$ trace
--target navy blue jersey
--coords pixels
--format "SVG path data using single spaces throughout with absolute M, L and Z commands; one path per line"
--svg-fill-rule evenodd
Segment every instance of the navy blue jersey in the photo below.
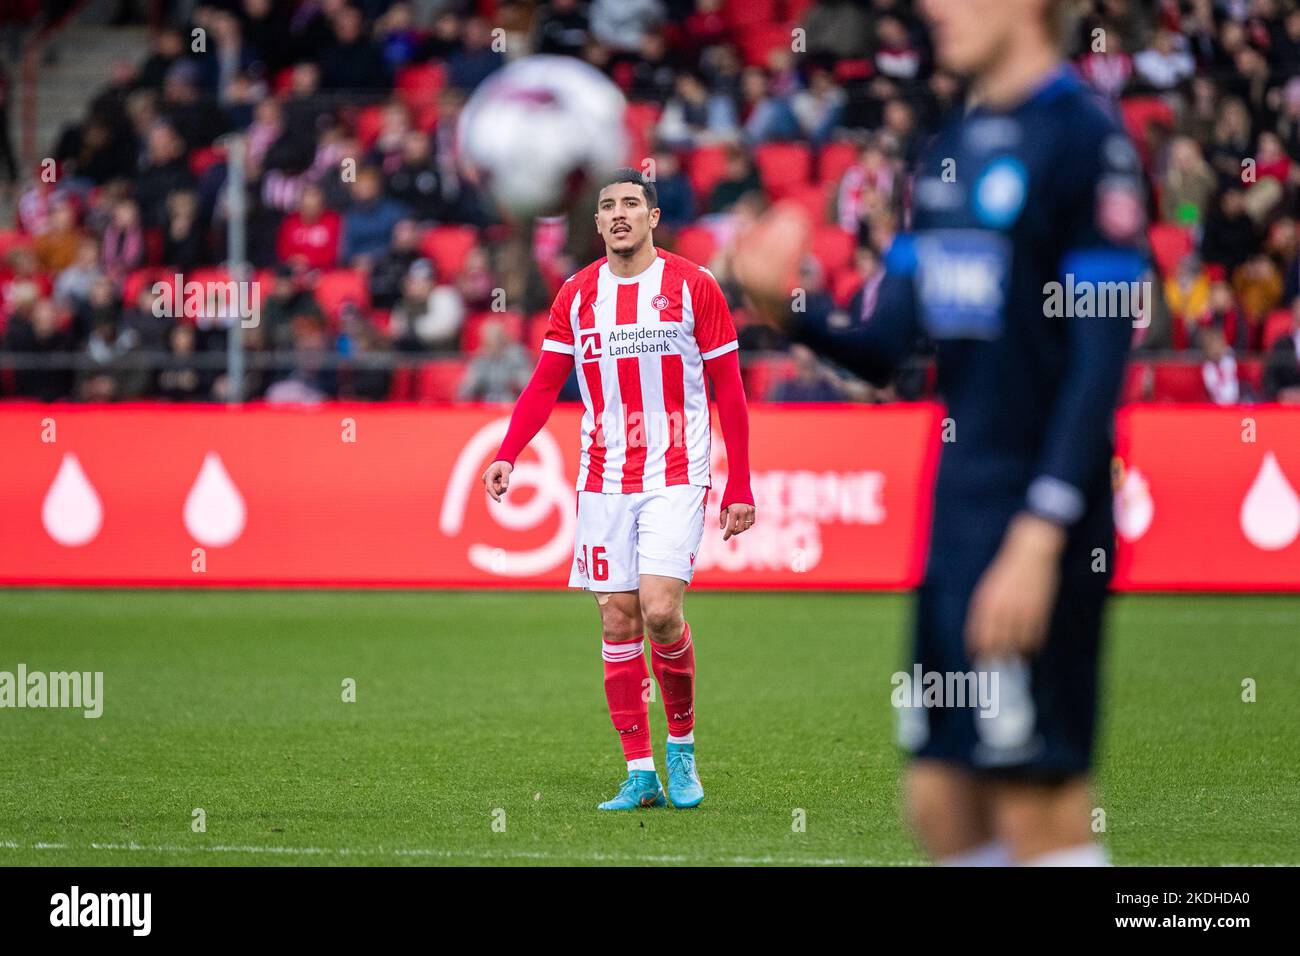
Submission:
M 1112 422 L 1135 318 L 1129 312 L 1145 266 L 1145 197 L 1138 156 L 1119 124 L 1066 66 L 1019 106 L 1002 112 L 978 107 L 952 120 L 930 141 L 915 176 L 912 229 L 899 235 L 885 257 L 885 271 L 872 312 L 847 329 L 833 330 L 806 315 L 792 334 L 875 382 L 887 380 L 923 337 L 935 343 L 939 391 L 953 420 L 953 440 L 943 445 L 936 487 L 927 580 L 969 587 L 990 563 L 1015 512 L 1028 510 L 1068 528 L 1063 584 L 1107 581 L 1090 568 L 1093 548 L 1106 549 L 1108 570 L 1113 539 L 1110 474 Z

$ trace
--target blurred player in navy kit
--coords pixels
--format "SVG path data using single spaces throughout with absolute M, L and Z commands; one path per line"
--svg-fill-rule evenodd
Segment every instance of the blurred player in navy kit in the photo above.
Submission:
M 955 424 L 955 441 L 943 445 L 936 486 L 928 563 L 916 604 L 913 663 L 946 675 L 985 671 L 998 675 L 996 716 L 984 716 L 973 706 L 900 709 L 900 740 L 913 753 L 906 787 L 908 816 L 927 852 L 939 862 L 969 865 L 1105 865 L 1106 858 L 1092 831 L 1090 782 L 1103 609 L 1113 556 L 1110 468 L 1112 423 L 1135 316 L 1075 309 L 1063 317 L 1045 305 L 1052 282 L 1104 292 L 1113 283 L 1138 282 L 1144 270 L 1145 197 L 1138 158 L 1116 119 L 1082 86 L 1060 52 L 1072 12 L 1066 0 L 921 0 L 941 65 L 969 79 L 968 108 L 936 133 L 915 172 L 911 228 L 894 240 L 873 310 L 845 330 L 780 307 L 778 321 L 796 338 L 878 384 L 888 380 L 924 336 L 936 344 L 939 391 Z M 745 246 L 735 270 L 751 297 L 771 315 L 802 249 L 801 226 L 777 212 Z

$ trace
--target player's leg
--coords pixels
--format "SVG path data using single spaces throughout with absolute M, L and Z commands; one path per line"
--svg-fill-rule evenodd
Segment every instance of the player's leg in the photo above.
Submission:
M 1100 642 L 1105 595 L 1101 588 L 1065 589 L 1058 597 L 1046 641 L 1027 669 L 1028 693 L 1021 695 L 1004 673 L 1000 693 L 1002 713 L 1018 709 L 1017 696 L 1028 698 L 1027 716 L 1016 720 L 1028 726 L 1023 738 L 1033 753 L 1021 766 L 1010 766 L 991 780 L 994 828 L 1016 864 L 1036 865 L 1104 866 L 1108 860 L 1092 829 L 1093 798 L 1089 778 L 1096 720 Z
M 967 768 L 937 760 L 921 759 L 912 762 L 905 779 L 905 805 L 908 822 L 928 855 L 941 865 L 960 866 L 1006 866 L 1010 859 L 1005 847 L 995 839 L 988 786 Z
M 569 585 L 593 591 L 600 616 L 604 688 L 611 720 L 618 735 L 629 773 L 616 797 L 600 805 L 600 809 L 627 809 L 664 804 L 663 791 L 654 767 L 648 721 L 650 677 L 644 654 L 644 636 L 637 591 L 638 581 L 635 547 L 635 511 L 626 495 L 585 492 L 579 493 L 574 562 Z
M 942 865 L 975 866 L 1005 865 L 1010 861 L 1006 849 L 996 840 L 989 787 L 973 769 L 970 758 L 976 742 L 973 716 L 968 709 L 949 706 L 955 701 L 944 701 L 945 707 L 899 707 L 897 713 L 899 742 L 914 756 L 905 778 L 904 815 L 929 857 Z M 970 668 L 964 645 L 964 619 L 970 591 L 951 582 L 926 581 L 916 595 L 913 641 L 909 672 L 919 665 L 922 673 L 966 673 Z
M 670 728 L 667 742 L 668 792 L 674 807 L 687 808 L 698 805 L 704 797 L 695 762 L 695 658 L 693 633 L 683 614 L 684 592 L 692 577 L 695 558 L 703 532 L 703 507 L 707 492 L 706 488 L 682 485 L 642 495 L 637 520 L 637 551 L 641 573 L 639 589 L 642 619 L 651 642 L 652 662 Z

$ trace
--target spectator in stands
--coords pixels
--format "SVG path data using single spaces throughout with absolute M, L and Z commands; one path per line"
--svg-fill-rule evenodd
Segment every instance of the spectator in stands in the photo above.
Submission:
M 1166 278 L 1164 285 L 1164 293 L 1173 326 L 1173 341 L 1176 348 L 1184 348 L 1195 339 L 1196 331 L 1209 319 L 1211 282 L 1208 274 L 1196 253 L 1190 253 L 1183 258 L 1174 274 Z
M 146 161 L 134 183 L 135 196 L 139 205 L 140 219 L 145 226 L 163 226 L 166 219 L 166 199 L 174 191 L 194 188 L 194 180 L 185 157 L 186 144 L 173 127 L 164 122 L 156 122 L 148 129 L 146 147 Z
M 359 316 L 355 318 L 345 318 L 345 331 L 351 343 L 349 361 L 341 371 L 339 385 L 339 397 L 346 400 L 381 401 L 387 398 L 390 392 L 392 374 L 389 366 L 375 359 L 384 357 L 387 351 L 387 346 L 382 335 L 363 317 Z
M 409 268 L 402 289 L 402 296 L 392 309 L 390 320 L 390 334 L 398 348 L 405 351 L 417 351 L 456 352 L 460 335 L 465 316 L 464 304 L 456 286 L 438 283 L 432 263 L 426 259 L 417 259 Z
M 200 86 L 200 70 L 195 60 L 185 59 L 175 64 L 168 70 L 163 87 L 163 96 L 158 108 L 160 117 L 183 141 L 184 147 L 190 149 L 208 146 L 229 128 L 226 118 L 215 99 Z
M 380 171 L 371 165 L 358 170 L 356 182 L 352 186 L 353 201 L 343 218 L 342 244 L 340 257 L 347 266 L 355 268 L 368 268 L 371 262 L 383 253 L 390 241 L 393 229 L 398 221 L 410 215 L 404 205 L 383 195 L 383 183 Z
M 1238 309 L 1232 289 L 1227 282 L 1220 280 L 1211 281 L 1208 323 L 1221 331 L 1226 342 L 1242 352 L 1248 350 L 1250 329 Z
M 1171 30 L 1159 30 L 1152 45 L 1136 54 L 1134 58 L 1134 68 L 1139 78 L 1152 88 L 1160 91 L 1171 90 L 1192 76 L 1195 71 L 1195 60 L 1183 47 L 1183 38 Z
M 66 195 L 60 200 L 53 204 L 48 226 L 44 233 L 36 238 L 34 246 L 38 264 L 41 270 L 47 273 L 58 273 L 72 264 L 76 257 L 83 235 L 77 223 L 76 211 L 72 201 Z
M 1202 374 L 1207 393 L 1214 403 L 1220 405 L 1234 405 L 1240 400 L 1241 394 L 1236 361 L 1232 349 L 1228 346 L 1221 329 L 1216 326 L 1208 325 L 1201 329 L 1199 335 L 1203 357 Z
M 1189 136 L 1178 136 L 1170 143 L 1169 159 L 1160 194 L 1160 219 L 1188 226 L 1196 226 L 1202 222 L 1218 184 L 1213 170 L 1204 158 L 1198 143 Z
M 382 112 L 382 121 L 378 136 L 371 148 L 366 162 L 380 167 L 384 174 L 389 174 L 400 164 L 407 137 L 412 128 L 410 113 L 404 103 L 396 100 L 384 106 Z
M 1201 246 L 1201 254 L 1204 261 L 1221 265 L 1230 276 L 1248 258 L 1258 245 L 1258 236 L 1255 224 L 1246 211 L 1244 192 L 1239 188 L 1229 188 L 1220 194 L 1218 202 L 1206 219 Z
M 533 365 L 520 343 L 511 340 L 504 325 L 498 321 L 492 320 L 484 323 L 481 332 L 481 345 L 468 367 L 456 394 L 461 401 L 510 402 L 517 398 L 530 377 Z
M 325 270 L 334 268 L 339 261 L 340 238 L 344 226 L 339 214 L 325 207 L 323 191 L 315 185 L 309 185 L 303 191 L 296 211 L 285 217 L 280 226 L 277 247 L 277 256 L 281 262 L 298 268 Z
M 103 234 L 101 249 L 101 263 L 106 274 L 115 281 L 121 282 L 127 274 L 141 266 L 145 259 L 144 235 L 140 220 L 139 208 L 133 200 L 123 199 L 117 202 L 113 209 L 112 219 Z
M 266 400 L 271 403 L 314 404 L 330 399 L 337 394 L 337 372 L 333 362 L 333 352 L 331 339 L 323 318 L 309 313 L 303 313 L 294 317 L 291 324 L 293 346 L 292 363 L 287 373 L 270 385 L 266 391 Z
M 448 59 L 447 80 L 449 84 L 467 93 L 472 92 L 479 84 L 504 63 L 504 56 L 493 36 L 491 27 L 486 21 L 478 17 L 471 17 L 465 22 L 462 49 L 453 53 Z
M 676 229 L 689 224 L 695 217 L 695 198 L 689 178 L 685 173 L 676 154 L 670 150 L 660 149 L 654 153 L 655 182 L 658 194 L 661 227 Z
M 395 2 L 387 11 L 375 21 L 375 37 L 391 75 L 395 75 L 401 70 L 415 61 L 420 53 L 421 34 L 415 27 L 410 4 L 405 2 Z
M 158 392 L 161 398 L 173 401 L 191 401 L 205 399 L 210 388 L 209 373 L 198 366 L 195 360 L 196 334 L 193 326 L 183 321 L 172 326 L 169 335 L 169 357 L 158 373 Z
M 1249 114 L 1241 100 L 1231 97 L 1220 104 L 1211 144 L 1207 156 L 1220 178 L 1220 185 L 1225 188 L 1240 187 L 1242 180 L 1243 160 L 1251 154 L 1251 123 Z
M 865 234 L 871 221 L 880 214 L 892 210 L 896 201 L 897 178 L 894 166 L 879 143 L 873 140 L 868 142 L 860 152 L 858 162 L 848 168 L 841 179 L 836 198 L 836 219 L 841 228 L 856 235 Z
M 1266 358 L 1263 380 L 1265 395 L 1268 400 L 1288 404 L 1300 404 L 1300 298 L 1292 304 L 1292 326 L 1288 333 L 1281 336 L 1273 343 Z
M 632 53 L 640 49 L 644 35 L 665 20 L 665 9 L 660 0 L 592 0 L 589 9 L 590 30 L 593 38 L 603 44 L 616 50 Z
M 401 151 L 396 164 L 387 175 L 387 192 L 390 197 L 400 203 L 418 220 L 428 222 L 448 219 L 448 210 L 443 198 L 441 174 L 433 157 L 429 135 L 419 129 L 409 131 L 404 138 Z
M 182 270 L 192 269 L 209 263 L 206 230 L 200 219 L 197 193 L 190 190 L 181 190 L 171 194 L 167 201 L 168 219 L 163 234 L 163 259 L 169 266 Z
M 747 67 L 742 74 L 742 97 L 741 114 L 745 139 L 753 145 L 772 141 L 797 139 L 800 134 L 800 127 L 788 100 L 783 96 L 773 93 L 769 88 L 769 80 L 765 71 L 758 67 Z
M 809 348 L 801 344 L 796 344 L 791 347 L 792 374 L 774 385 L 768 400 L 776 402 L 836 402 L 850 400 L 851 390 L 836 372 L 820 361 Z
M 83 235 L 78 242 L 76 256 L 73 262 L 54 279 L 53 294 L 56 302 L 62 307 L 76 309 L 84 305 L 89 298 L 92 288 L 104 276 L 99 264 L 99 249 L 97 241 L 92 237 Z
M 589 27 L 587 12 L 578 0 L 553 0 L 539 9 L 536 27 L 536 51 L 542 53 L 580 57 L 588 41 Z
M 762 185 L 749 154 L 738 146 L 732 146 L 728 148 L 724 174 L 710 194 L 707 211 L 714 213 L 726 212 L 732 208 L 740 198 L 750 193 L 762 193 Z
M 657 139 L 666 148 L 684 150 L 733 138 L 739 131 L 734 103 L 726 96 L 710 90 L 696 72 L 684 71 L 677 76 L 674 95 L 668 99 L 657 126 Z
M 321 56 L 321 85 L 324 89 L 357 97 L 376 96 L 391 85 L 389 68 L 382 51 L 364 32 L 364 20 L 361 11 L 352 6 L 344 5 L 332 16 L 333 43 Z
M 805 13 L 801 24 L 805 30 L 808 54 L 825 55 L 836 60 L 858 60 L 866 57 L 871 36 L 869 16 L 861 6 L 848 0 L 818 0 Z
M 1258 253 L 1250 258 L 1233 272 L 1231 282 L 1244 319 L 1249 329 L 1249 341 L 1252 348 L 1259 348 L 1263 321 L 1267 314 L 1282 301 L 1283 282 L 1278 268 L 1266 254 Z
M 882 16 L 877 19 L 875 28 L 876 46 L 873 62 L 879 75 L 907 84 L 917 78 L 922 66 L 922 54 L 911 35 L 901 20 L 893 16 Z
M 323 311 L 310 287 L 305 265 L 301 263 L 296 267 L 282 262 L 276 267 L 270 289 L 264 293 L 261 325 L 265 327 L 265 342 L 271 349 L 286 350 L 293 346 L 293 322 L 301 315 L 323 320 Z
M 650 102 L 662 106 L 674 92 L 676 70 L 669 55 L 666 41 L 662 31 L 648 31 L 643 38 L 639 56 L 630 64 L 627 92 L 629 99 L 640 102 Z
M 803 135 L 814 145 L 819 146 L 827 141 L 839 126 L 843 116 L 846 97 L 842 88 L 835 83 L 829 71 L 815 66 L 810 70 L 807 88 L 796 92 L 792 98 L 791 106 L 798 121 Z
M 467 311 L 474 312 L 486 311 L 493 307 L 493 299 L 497 292 L 498 284 L 491 267 L 487 253 L 481 246 L 475 246 L 468 253 L 455 283 Z
M 10 314 L 5 331 L 4 348 L 36 362 L 55 353 L 66 352 L 72 347 L 63 316 L 51 300 L 31 294 L 20 300 Z M 42 401 L 53 401 L 66 395 L 72 386 L 71 372 L 66 368 L 20 367 L 14 371 L 16 394 Z
M 1090 45 L 1079 61 L 1080 73 L 1092 87 L 1111 99 L 1118 99 L 1128 86 L 1134 73 L 1133 57 L 1125 50 L 1123 33 L 1116 31 L 1105 35 L 1105 47 L 1099 50 Z
M 394 226 L 391 245 L 375 263 L 369 277 L 371 301 L 377 308 L 391 310 L 401 296 L 404 282 L 411 265 L 420 257 L 419 248 L 420 234 L 416 223 L 410 219 L 402 219 Z

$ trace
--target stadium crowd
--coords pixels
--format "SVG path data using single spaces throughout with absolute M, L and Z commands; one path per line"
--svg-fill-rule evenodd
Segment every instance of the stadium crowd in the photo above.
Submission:
M 563 278 L 599 253 L 586 213 L 541 222 L 518 242 L 455 162 L 455 125 L 469 93 L 508 59 L 536 51 L 580 57 L 604 70 L 627 93 L 631 156 L 652 158 L 662 214 L 659 243 L 713 268 L 738 315 L 751 400 L 884 401 L 930 394 L 930 367 L 919 362 L 886 391 L 851 379 L 750 321 L 729 277 L 730 251 L 770 202 L 803 204 L 819 223 L 800 280 L 807 308 L 857 312 L 870 307 L 888 244 L 908 218 L 908 170 L 928 130 L 962 96 L 959 80 L 934 68 L 922 23 L 909 0 L 410 0 L 208 0 L 163 5 L 175 18 L 155 28 L 149 55 L 116 70 L 90 99 L 83 119 L 63 132 L 48 162 L 23 172 L 7 162 L 9 134 L 0 135 L 0 188 L 15 182 L 17 220 L 0 231 L 0 394 L 52 400 L 222 399 L 229 310 L 208 302 L 178 319 L 158 318 L 152 306 L 156 281 L 221 281 L 227 245 L 227 132 L 247 134 L 248 258 L 257 271 L 262 321 L 243 333 L 250 360 L 249 397 L 294 401 L 328 399 L 511 400 L 526 382 L 551 298 Z M 1148 173 L 1154 281 L 1124 397 L 1233 403 L 1300 399 L 1300 4 L 1286 0 L 1091 0 L 1078 26 L 1076 67 L 1121 112 Z M 0 77 L 0 131 L 10 86 Z

